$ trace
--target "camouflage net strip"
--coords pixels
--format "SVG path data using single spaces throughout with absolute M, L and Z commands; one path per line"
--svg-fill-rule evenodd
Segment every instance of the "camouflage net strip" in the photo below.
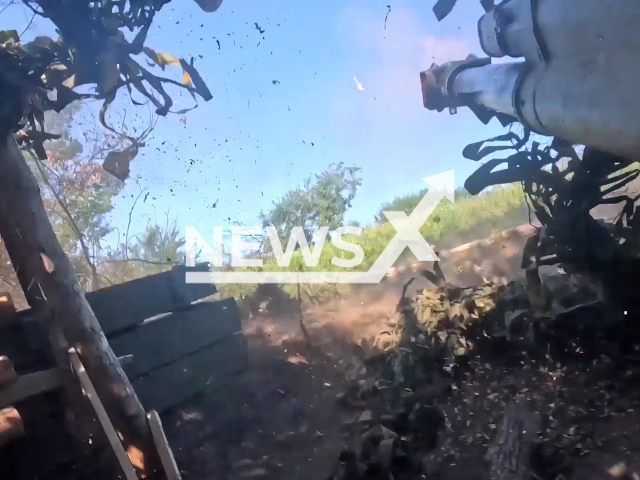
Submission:
M 74 101 L 89 98 L 99 99 L 103 102 L 99 118 L 104 127 L 119 135 L 107 122 L 106 113 L 121 87 L 126 87 L 133 103 L 138 106 L 148 101 L 155 107 L 157 115 L 163 116 L 170 112 L 174 100 L 166 91 L 166 85 L 174 85 L 187 90 L 194 100 L 196 106 L 174 112 L 180 115 L 197 106 L 196 94 L 207 101 L 213 97 L 194 65 L 194 58 L 189 61 L 145 47 L 146 38 L 156 13 L 171 0 L 104 0 L 98 1 L 22 0 L 35 14 L 53 21 L 60 36 L 56 40 L 40 35 L 30 42 L 23 44 L 16 30 L 0 30 L 0 134 L 4 139 L 8 133 L 21 132 L 17 137 L 22 146 L 32 149 L 40 160 L 47 159 L 43 142 L 58 137 L 44 132 L 44 112 L 51 110 L 58 112 Z M 137 139 L 124 136 L 132 144 L 121 152 L 113 152 L 105 165 L 106 170 L 124 181 L 128 172 L 128 164 L 136 155 L 141 145 Z M 163 71 L 167 65 L 182 68 L 182 81 L 177 81 L 154 74 L 135 59 L 135 55 L 144 55 L 148 60 L 148 66 L 159 66 Z M 136 34 L 130 42 L 125 38 L 124 28 Z M 145 99 L 143 103 L 132 96 L 134 89 Z
M 635 162 L 586 147 L 581 159 L 572 145 L 556 138 L 551 145 L 543 148 L 535 141 L 529 149 L 523 149 L 529 138 L 528 132 L 521 138 L 512 132 L 489 140 L 468 146 L 463 153 L 466 158 L 477 161 L 496 151 L 512 149 L 517 151 L 506 158 L 491 159 L 478 168 L 466 181 L 465 188 L 474 195 L 491 186 L 515 182 L 522 184 L 528 203 L 542 227 L 530 242 L 525 250 L 522 267 L 526 269 L 531 280 L 536 276 L 538 267 L 545 265 L 559 265 L 568 272 L 586 274 L 600 282 L 609 296 L 627 305 L 637 303 L 637 288 L 640 284 L 640 214 L 636 203 L 640 195 L 631 197 L 623 192 L 624 188 L 636 180 L 640 174 Z M 590 210 L 601 205 L 621 205 L 623 209 L 614 223 L 607 223 L 593 218 Z M 503 146 L 482 147 L 486 142 L 509 142 Z M 559 163 L 566 160 L 566 168 L 560 170 Z

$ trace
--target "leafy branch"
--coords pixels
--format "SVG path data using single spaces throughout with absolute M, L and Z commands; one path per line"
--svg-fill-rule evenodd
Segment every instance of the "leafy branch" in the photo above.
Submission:
M 117 133 L 106 121 L 106 115 L 120 88 L 126 87 L 133 104 L 142 105 L 132 97 L 134 89 L 155 106 L 156 115 L 164 116 L 171 111 L 173 100 L 166 90 L 165 85 L 175 85 L 188 91 L 195 101 L 194 107 L 173 112 L 181 114 L 197 106 L 196 95 L 208 102 L 212 95 L 194 65 L 194 59 L 186 60 L 145 46 L 146 37 L 155 15 L 169 0 L 114 0 L 65 2 L 56 0 L 21 0 L 33 13 L 52 21 L 60 35 L 57 40 L 41 36 L 23 44 L 16 30 L 0 30 L 0 135 L 21 131 L 18 139 L 22 145 L 33 150 L 40 160 L 46 160 L 44 141 L 58 138 L 44 131 L 44 113 L 51 110 L 59 112 L 73 101 L 91 98 L 103 100 L 99 118 L 103 126 L 112 132 Z M 121 180 L 128 172 L 128 164 L 136 155 L 141 144 L 138 138 L 126 137 L 132 144 L 119 155 L 117 169 L 112 169 L 112 163 L 104 166 Z M 149 59 L 148 65 L 164 68 L 168 66 L 181 67 L 183 74 L 181 83 L 155 75 L 132 57 L 143 54 Z M 197 1 L 205 11 L 214 11 L 222 2 Z M 131 43 L 125 38 L 124 29 L 136 33 Z M 93 93 L 79 92 L 79 87 L 93 87 Z

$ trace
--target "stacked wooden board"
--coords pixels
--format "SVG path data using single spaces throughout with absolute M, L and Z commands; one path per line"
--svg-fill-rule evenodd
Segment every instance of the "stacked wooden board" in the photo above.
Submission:
M 99 290 L 86 295 L 116 355 L 128 361 L 123 366 L 146 410 L 162 412 L 178 405 L 202 391 L 215 391 L 247 367 L 247 354 L 235 300 L 212 301 L 206 299 L 216 293 L 213 284 L 185 284 L 186 267 L 178 267 L 171 271 Z M 0 410 L 4 398 L 11 400 L 24 419 L 26 435 L 0 451 L 0 472 L 11 474 L 9 478 L 84 478 L 87 473 L 81 462 L 92 462 L 93 455 L 108 455 L 100 446 L 105 444 L 98 429 L 89 428 L 85 438 L 89 439 L 80 446 L 65 432 L 64 403 L 58 390 L 60 383 L 50 374 L 55 366 L 49 353 L 40 320 L 29 309 L 18 314 L 16 323 L 0 329 L 0 355 L 6 355 L 13 360 L 16 372 L 24 379 L 29 375 L 43 375 L 50 381 L 43 390 L 22 399 L 16 389 L 4 391 L 0 387 Z

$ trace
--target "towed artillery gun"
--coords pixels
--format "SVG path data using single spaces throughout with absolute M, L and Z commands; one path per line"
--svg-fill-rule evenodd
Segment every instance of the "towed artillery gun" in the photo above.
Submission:
M 636 34 L 640 23 L 640 5 L 634 2 L 614 3 L 604 0 L 585 0 L 578 3 L 570 0 L 506 0 L 496 6 L 482 2 L 487 12 L 478 20 L 478 39 L 486 58 L 471 56 L 464 60 L 435 65 L 421 74 L 424 107 L 430 110 L 455 112 L 458 107 L 467 106 L 485 124 L 495 116 L 505 125 L 518 122 L 531 131 L 542 135 L 562 138 L 574 144 L 580 144 L 635 161 L 640 158 L 640 127 L 637 121 L 640 111 L 640 97 L 637 92 L 638 66 L 640 58 L 640 40 Z M 511 57 L 517 61 L 493 63 L 492 59 Z M 437 13 L 445 3 L 456 3 L 439 0 Z

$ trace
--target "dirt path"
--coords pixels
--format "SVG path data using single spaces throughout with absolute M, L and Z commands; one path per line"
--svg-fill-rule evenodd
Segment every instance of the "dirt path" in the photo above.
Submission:
M 354 368 L 361 378 L 366 369 L 361 361 L 376 335 L 388 327 L 394 316 L 403 285 L 411 278 L 415 278 L 409 292 L 432 286 L 419 272 L 430 264 L 414 264 L 385 279 L 381 284 L 362 291 L 359 296 L 305 309 L 304 320 L 312 339 L 312 349 L 302 338 L 297 316 L 264 317 L 244 320 L 243 333 L 248 343 L 250 368 L 219 395 L 203 394 L 182 408 L 166 416 L 165 427 L 174 449 L 184 480 L 257 478 L 261 479 L 327 480 L 335 469 L 340 452 L 347 448 L 354 448 L 360 435 L 354 429 L 364 409 L 346 409 L 337 402 L 337 396 L 353 387 Z M 436 404 L 449 420 L 453 451 L 447 457 L 448 478 L 471 479 L 483 466 L 483 456 L 505 403 L 516 391 L 533 401 L 546 417 L 545 426 L 574 457 L 586 457 L 596 462 L 637 461 L 640 392 L 633 379 L 640 378 L 639 372 L 619 372 L 614 365 L 593 365 L 603 370 L 599 377 L 584 366 L 574 371 L 559 366 L 557 375 L 542 368 L 536 359 L 525 357 L 515 363 L 505 364 L 504 359 L 477 359 L 472 362 L 472 373 L 457 382 L 449 397 Z M 443 257 L 442 266 L 448 281 L 460 285 L 481 284 L 483 280 L 506 281 L 519 277 L 522 248 L 531 231 L 525 227 L 466 248 L 450 250 Z M 620 389 L 626 394 L 615 398 L 602 396 L 607 389 Z M 562 473 L 562 468 L 546 466 L 548 472 Z M 597 391 L 590 388 L 598 382 L 603 388 Z M 547 451 L 546 461 L 556 453 Z M 587 419 L 594 426 L 585 428 Z
M 359 350 L 343 338 L 324 343 L 325 352 L 311 351 L 299 337 L 288 336 L 296 327 L 295 318 L 261 319 L 264 329 L 250 323 L 245 329 L 250 353 L 250 369 L 218 396 L 204 394 L 166 419 L 165 426 L 185 480 L 260 478 L 270 480 L 327 480 L 336 467 L 339 453 L 348 448 L 356 449 L 367 424 L 357 421 L 366 409 L 374 412 L 374 422 L 379 421 L 380 407 L 374 398 L 348 409 L 337 401 L 337 396 L 359 386 L 348 375 L 356 367 L 358 379 L 367 375 L 359 361 Z M 541 479 L 555 480 L 556 476 L 588 461 L 603 465 L 624 461 L 640 469 L 638 446 L 640 418 L 640 369 L 619 367 L 605 358 L 595 362 L 544 363 L 544 358 L 531 357 L 515 347 L 510 350 L 485 351 L 471 361 L 464 374 L 451 383 L 442 397 L 433 396 L 435 384 L 407 394 L 406 402 L 424 402 L 425 398 L 447 417 L 448 428 L 440 434 L 449 449 L 443 459 L 447 479 L 472 479 L 484 466 L 484 455 L 506 404 L 516 396 L 526 401 L 543 415 L 543 440 L 537 467 Z M 314 325 L 313 340 L 339 335 L 335 329 Z M 363 320 L 375 312 L 370 308 L 362 311 Z M 394 419 L 387 427 L 397 428 Z
M 272 346 L 269 337 L 253 333 L 247 333 L 251 367 L 217 397 L 204 394 L 186 406 L 168 416 L 166 429 L 185 480 L 241 478 L 324 480 L 329 476 L 340 451 L 345 445 L 342 435 L 342 413 L 337 409 L 335 397 L 344 387 L 344 380 L 336 371 L 335 365 L 322 358 L 314 358 L 299 341 Z

